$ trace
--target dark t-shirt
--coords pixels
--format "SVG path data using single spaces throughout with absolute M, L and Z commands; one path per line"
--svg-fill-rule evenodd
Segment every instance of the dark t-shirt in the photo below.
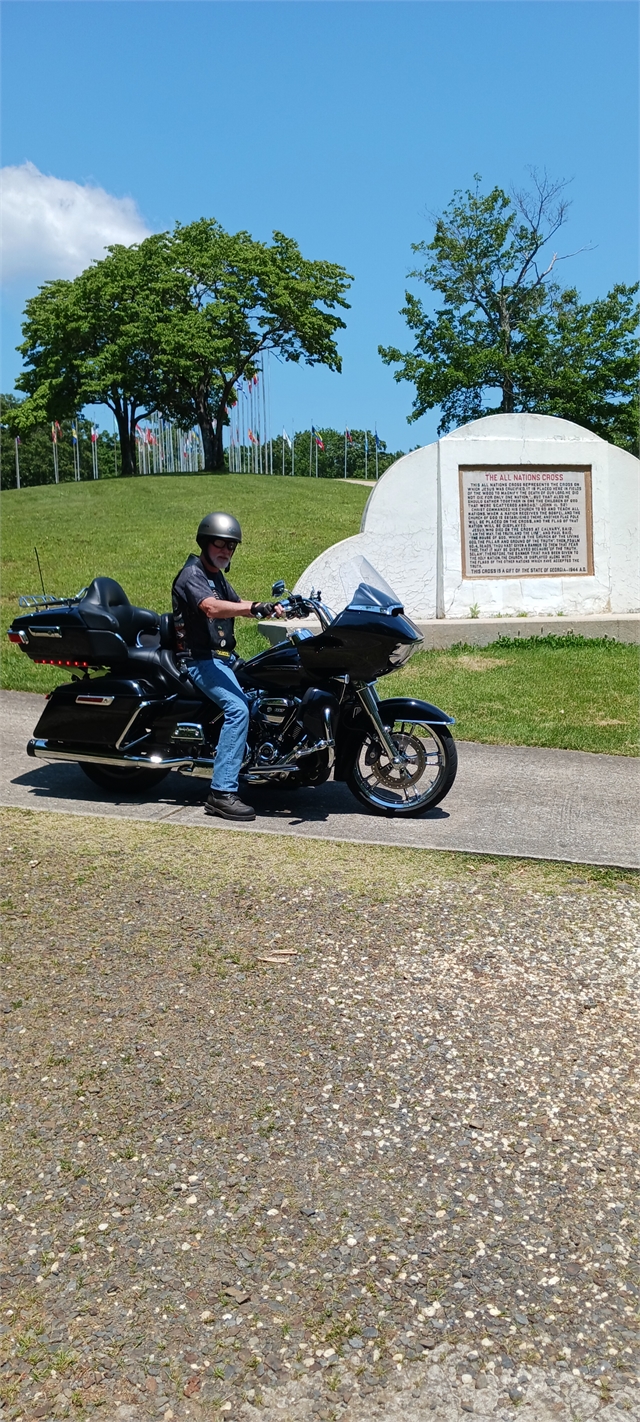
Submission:
M 208 573 L 197 555 L 191 555 L 175 579 L 172 588 L 172 599 L 176 638 L 177 655 L 191 657 L 197 660 L 208 658 L 216 651 L 222 650 L 228 652 L 235 648 L 234 619 L 219 619 L 211 620 L 200 610 L 199 603 L 212 596 L 221 600 L 236 602 L 242 601 L 222 572 Z

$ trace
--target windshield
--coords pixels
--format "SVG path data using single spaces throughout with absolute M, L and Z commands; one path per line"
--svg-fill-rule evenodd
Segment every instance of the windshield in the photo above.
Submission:
M 346 605 L 356 608 L 377 606 L 385 610 L 402 607 L 402 601 L 382 576 L 363 555 L 356 555 L 340 568 L 340 576 L 346 600 Z

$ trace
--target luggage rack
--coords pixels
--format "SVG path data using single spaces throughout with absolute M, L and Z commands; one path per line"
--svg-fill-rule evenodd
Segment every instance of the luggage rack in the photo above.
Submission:
M 77 594 L 64 597 L 51 594 L 20 595 L 18 600 L 20 608 L 42 610 L 55 606 L 70 606 L 82 601 L 88 592 L 88 588 L 84 587 Z

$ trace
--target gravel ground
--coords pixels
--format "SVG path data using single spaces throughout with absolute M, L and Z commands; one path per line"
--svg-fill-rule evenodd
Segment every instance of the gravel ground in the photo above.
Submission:
M 4 863 L 9 862 L 2 991 L 6 1077 L 1 1188 L 4 1264 L 0 1393 L 6 1418 L 192 1419 L 326 1420 L 512 1418 L 638 1417 L 638 1178 L 633 1154 L 637 1117 L 637 880 L 630 874 L 384 849 L 304 842 L 139 824 L 5 810 L 0 817 Z

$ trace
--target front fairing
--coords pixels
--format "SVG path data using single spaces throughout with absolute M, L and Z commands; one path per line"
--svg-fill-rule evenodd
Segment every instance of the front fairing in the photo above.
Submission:
M 309 677 L 349 675 L 352 679 L 369 682 L 396 670 L 403 666 L 422 644 L 423 639 L 417 627 L 402 613 L 389 613 L 374 607 L 366 608 L 349 606 L 318 636 L 304 640 L 297 648 L 301 664 Z

